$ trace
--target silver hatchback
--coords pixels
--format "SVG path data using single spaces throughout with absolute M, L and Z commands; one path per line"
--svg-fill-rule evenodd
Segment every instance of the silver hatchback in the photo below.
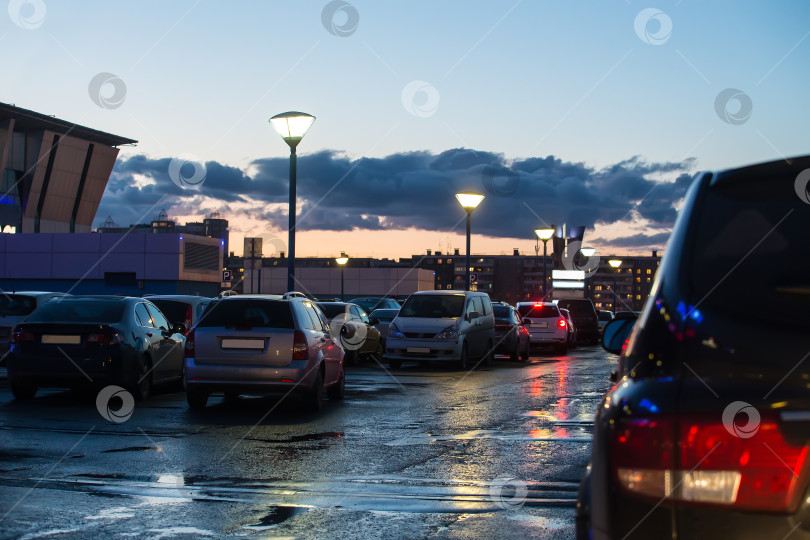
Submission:
M 325 392 L 332 399 L 343 399 L 345 379 L 343 367 L 344 352 L 339 343 L 331 337 L 329 324 L 321 311 L 308 299 L 295 297 L 284 299 L 277 296 L 241 295 L 214 300 L 207 308 L 195 326 L 187 335 L 185 353 L 185 378 L 189 407 L 204 408 L 211 393 L 222 392 L 228 397 L 244 394 L 296 394 L 304 399 L 309 409 L 320 410 Z

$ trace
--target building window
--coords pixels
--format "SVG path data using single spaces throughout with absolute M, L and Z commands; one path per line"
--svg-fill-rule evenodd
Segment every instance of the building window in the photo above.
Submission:
M 649 283 L 651 282 L 651 278 L 647 277 L 649 278 L 646 278 L 646 282 Z
M 652 269 L 647 269 L 646 272 L 646 274 L 650 275 L 652 273 L 651 270 Z

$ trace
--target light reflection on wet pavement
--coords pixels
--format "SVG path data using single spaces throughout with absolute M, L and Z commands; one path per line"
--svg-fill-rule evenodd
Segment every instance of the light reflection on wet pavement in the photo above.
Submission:
M 128 422 L 118 425 L 102 420 L 90 399 L 60 391 L 42 391 L 34 402 L 14 403 L 5 380 L 0 379 L 0 530 L 2 538 L 35 537 L 82 538 L 101 536 L 172 538 L 240 536 L 307 537 L 426 537 L 573 538 L 573 507 L 580 479 L 589 457 L 593 416 L 616 360 L 592 346 L 563 357 L 533 356 L 529 366 L 500 359 L 493 367 L 466 374 L 451 369 L 406 367 L 390 376 L 375 364 L 347 370 L 347 399 L 342 403 L 326 403 L 322 413 L 302 413 L 300 403 L 291 399 L 280 403 L 259 425 L 255 425 L 276 403 L 274 399 L 244 397 L 233 403 L 214 397 L 205 411 L 188 411 L 182 393 L 162 393 L 139 405 Z

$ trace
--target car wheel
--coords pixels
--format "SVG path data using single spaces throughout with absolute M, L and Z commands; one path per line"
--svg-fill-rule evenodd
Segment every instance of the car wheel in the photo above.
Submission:
M 388 363 L 390 368 L 396 370 L 400 369 L 402 364 L 401 360 L 395 359 L 389 359 Z
M 324 373 L 320 368 L 313 387 L 310 391 L 308 398 L 308 405 L 310 410 L 314 412 L 320 411 L 323 405 L 324 393 Z
M 18 383 L 11 383 L 11 390 L 13 395 L 16 400 L 26 400 L 34 398 L 38 389 L 37 386 Z
M 458 365 L 459 369 L 464 370 L 468 369 L 468 348 L 465 342 L 462 347 L 462 350 L 458 361 Z
M 143 400 L 148 398 L 152 389 L 152 379 L 151 360 L 146 356 L 142 356 L 139 361 L 138 377 L 133 388 L 133 397 L 137 400 Z
M 190 408 L 195 409 L 201 409 L 206 407 L 207 402 L 209 395 L 208 393 L 203 391 L 192 389 L 187 389 L 187 401 Z
M 340 376 L 338 381 L 327 389 L 327 394 L 330 400 L 343 400 L 345 396 L 345 373 L 341 370 Z

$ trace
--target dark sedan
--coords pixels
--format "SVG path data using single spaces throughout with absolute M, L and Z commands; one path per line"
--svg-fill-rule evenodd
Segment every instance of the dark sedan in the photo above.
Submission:
M 183 367 L 184 325 L 172 326 L 156 306 L 146 299 L 127 297 L 93 296 L 89 297 L 66 297 L 46 303 L 15 328 L 11 340 L 11 354 L 8 360 L 8 378 L 15 399 L 29 399 L 34 397 L 39 387 L 73 388 L 90 385 L 117 384 L 129 389 L 137 400 L 149 395 L 154 384 L 173 381 L 182 381 Z
M 529 333 L 523 324 L 522 319 L 516 309 L 507 304 L 493 303 L 493 312 L 495 320 L 495 353 L 509 355 L 512 361 L 527 361 L 529 357 Z
M 322 311 L 329 321 L 333 338 L 338 339 L 346 353 L 347 361 L 352 364 L 358 363 L 360 357 L 374 357 L 378 362 L 382 360 L 384 349 L 380 331 L 372 325 L 378 321 L 372 321 L 366 313 L 358 306 L 352 303 L 338 302 L 320 302 L 316 304 Z

